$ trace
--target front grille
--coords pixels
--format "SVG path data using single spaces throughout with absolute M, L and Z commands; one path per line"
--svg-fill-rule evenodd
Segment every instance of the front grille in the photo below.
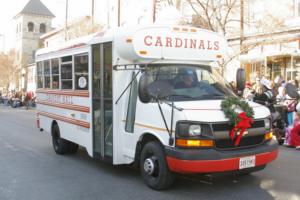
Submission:
M 236 147 L 234 144 L 234 143 L 235 142 L 230 139 L 219 139 L 215 141 L 215 144 L 217 148 L 224 149 L 229 149 L 234 148 L 245 147 L 254 146 L 263 143 L 264 139 L 264 135 L 260 135 L 256 136 L 248 137 L 243 137 L 240 142 L 239 146 Z
M 233 127 L 229 122 L 226 122 L 222 123 L 212 124 L 213 131 L 215 132 L 224 131 L 228 131 L 226 130 L 230 131 Z M 261 128 L 265 126 L 264 124 L 264 120 L 257 120 L 259 121 L 254 121 L 254 122 L 251 127 L 252 128 Z
M 229 137 L 229 133 L 233 126 L 227 122 L 222 123 L 212 124 L 213 134 L 214 132 L 215 138 L 215 144 L 216 148 L 223 149 L 231 149 L 235 148 L 248 147 L 258 145 L 264 142 L 264 135 L 265 127 L 264 120 L 258 120 L 253 123 L 251 128 L 246 130 L 249 132 L 248 135 L 243 136 L 241 140 L 239 145 L 237 147 L 234 145 L 234 141 L 232 141 Z

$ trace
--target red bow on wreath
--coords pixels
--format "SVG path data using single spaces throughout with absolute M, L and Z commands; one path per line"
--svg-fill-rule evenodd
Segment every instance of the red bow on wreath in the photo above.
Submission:
M 238 114 L 238 122 L 233 128 L 230 132 L 230 136 L 231 140 L 234 140 L 235 136 L 235 133 L 239 131 L 239 135 L 238 133 L 237 136 L 235 140 L 235 146 L 238 146 L 243 135 L 246 129 L 250 128 L 252 123 L 253 123 L 253 119 L 247 116 L 245 112 L 242 112 Z

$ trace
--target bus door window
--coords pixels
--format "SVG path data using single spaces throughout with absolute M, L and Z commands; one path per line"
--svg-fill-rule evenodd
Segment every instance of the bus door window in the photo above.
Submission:
M 113 133 L 113 125 L 112 121 L 113 117 L 112 104 L 112 44 L 110 43 L 105 43 L 104 45 L 103 43 L 104 63 L 103 80 L 103 84 L 104 92 L 103 90 L 104 96 L 104 127 L 105 147 L 105 155 L 112 156 L 112 151 L 113 145 L 112 147 Z

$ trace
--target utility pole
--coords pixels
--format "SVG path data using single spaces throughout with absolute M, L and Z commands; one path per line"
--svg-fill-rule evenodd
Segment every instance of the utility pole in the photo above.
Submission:
M 153 20 L 153 24 L 156 20 L 156 8 L 157 0 L 153 0 L 153 16 L 152 14 Z
M 91 18 L 92 22 L 92 29 L 94 29 L 94 0 L 92 0 L 92 11 L 91 15 L 93 16 L 91 16 L 92 20 Z
M 67 41 L 68 37 L 68 0 L 66 0 L 66 8 L 65 15 L 66 13 L 65 18 L 65 41 Z
M 110 7 L 109 0 L 107 0 L 107 28 L 110 28 L 110 18 L 109 20 L 110 16 Z
M 244 52 L 243 51 L 243 47 L 244 33 L 244 0 L 240 0 L 240 53 Z
M 118 27 L 120 27 L 120 20 L 121 10 L 120 6 L 121 6 L 120 0 L 118 0 Z
M 0 34 L 0 37 L 2 37 L 2 51 L 5 52 L 5 35 L 4 34 Z

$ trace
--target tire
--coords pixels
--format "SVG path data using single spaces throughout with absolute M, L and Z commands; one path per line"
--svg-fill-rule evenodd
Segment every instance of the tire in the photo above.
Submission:
M 79 146 L 78 144 L 71 142 L 69 142 L 69 153 L 72 154 L 76 154 L 78 150 Z
M 52 128 L 52 142 L 54 150 L 57 154 L 62 155 L 68 153 L 70 148 L 70 142 L 60 137 L 60 133 L 59 126 L 56 124 L 54 124 Z
M 277 140 L 277 141 L 279 145 L 283 145 L 284 141 L 284 139 L 281 139 Z
M 146 185 L 155 190 L 160 190 L 165 189 L 172 185 L 174 181 L 174 175 L 170 172 L 166 161 L 164 152 L 161 146 L 158 142 L 150 142 L 146 144 L 142 150 L 141 154 L 140 165 L 140 169 L 141 175 Z

